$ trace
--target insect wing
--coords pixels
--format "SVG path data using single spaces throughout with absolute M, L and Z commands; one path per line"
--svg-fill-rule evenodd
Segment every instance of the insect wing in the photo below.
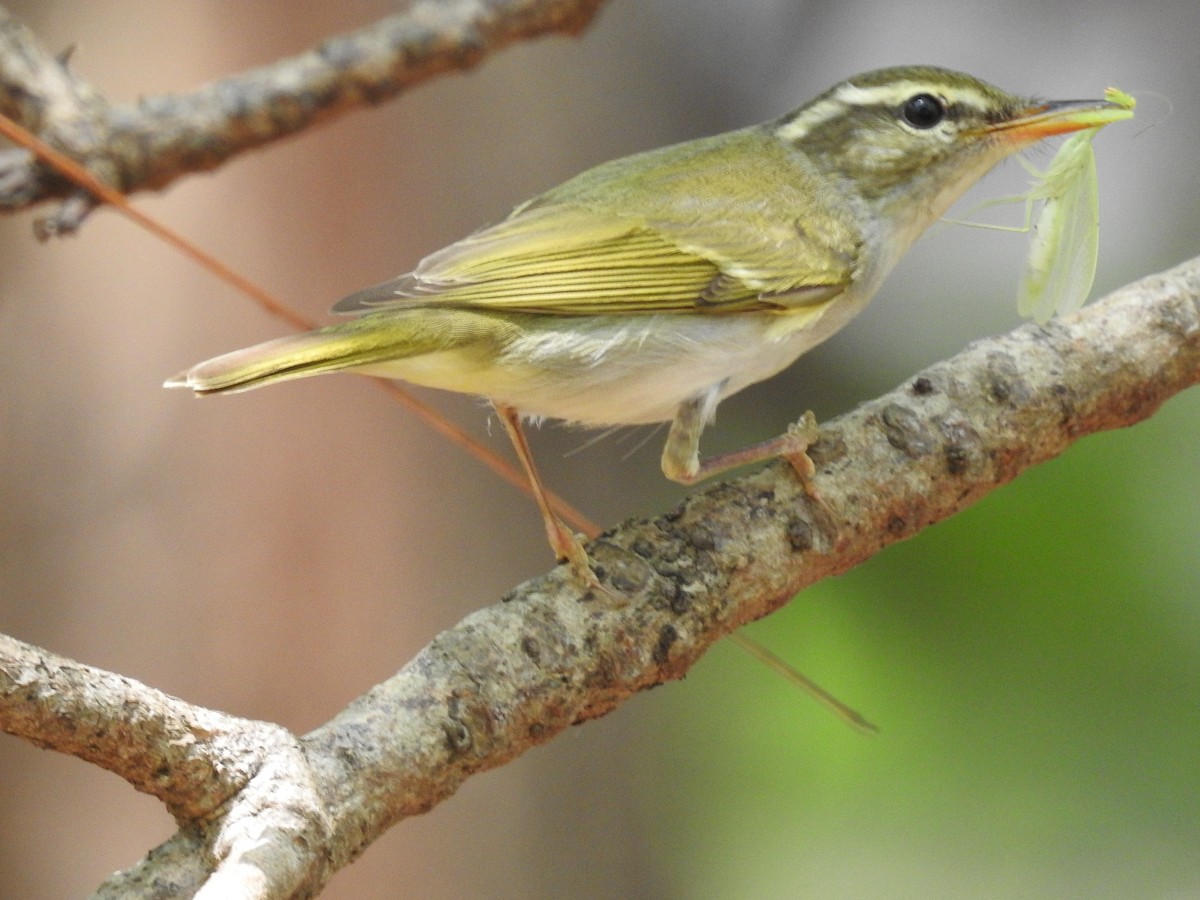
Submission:
M 1098 192 L 1095 160 L 1091 142 L 1095 129 L 1075 135 L 1062 145 L 1051 166 L 1046 179 L 1030 193 L 1045 197 L 1033 227 L 1033 236 L 1018 293 L 1018 307 L 1020 314 L 1043 324 L 1057 311 L 1061 315 L 1077 310 L 1084 304 L 1093 282 L 1098 250 Z
M 1054 273 L 1058 283 L 1051 285 L 1050 292 L 1056 296 L 1055 310 L 1058 315 L 1068 315 L 1081 308 L 1089 296 L 1094 280 L 1098 257 L 1098 189 L 1095 159 L 1089 143 L 1084 164 L 1061 199 L 1060 224 L 1064 231 Z

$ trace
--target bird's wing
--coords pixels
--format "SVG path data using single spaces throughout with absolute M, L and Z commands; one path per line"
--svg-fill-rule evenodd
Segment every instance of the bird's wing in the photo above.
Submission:
M 469 308 L 569 315 L 812 310 L 835 299 L 853 279 L 857 245 L 851 235 L 852 252 L 845 251 L 845 228 L 802 226 L 801 211 L 811 209 L 812 197 L 800 197 L 807 187 L 783 158 L 751 159 L 750 170 L 730 179 L 727 147 L 700 141 L 685 154 L 656 151 L 600 166 L 516 209 L 510 217 L 425 258 L 412 273 L 346 297 L 333 308 L 337 313 L 447 305 Z M 742 186 L 734 191 L 718 190 L 717 176 Z M 615 194 L 609 188 L 615 182 L 628 188 Z

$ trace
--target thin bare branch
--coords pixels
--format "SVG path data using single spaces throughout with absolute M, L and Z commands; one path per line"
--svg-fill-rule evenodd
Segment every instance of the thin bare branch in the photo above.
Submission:
M 298 132 L 350 110 L 381 102 L 441 73 L 470 68 L 512 43 L 554 33 L 578 34 L 589 24 L 604 0 L 423 0 L 404 13 L 330 40 L 307 52 L 184 93 L 147 97 L 134 104 L 110 104 L 67 67 L 66 61 L 43 50 L 26 27 L 0 6 L 0 110 L 58 149 L 85 164 L 100 179 L 126 193 L 164 187 L 185 174 L 213 169 L 236 155 Z M 76 198 L 42 223 L 43 233 L 67 232 L 78 226 L 92 206 L 90 198 L 40 166 L 26 150 L 0 152 L 0 208 L 21 209 L 49 199 Z
M 531 581 L 437 637 L 396 675 L 363 695 L 332 720 L 295 743 L 285 740 L 250 758 L 258 767 L 244 788 L 212 814 L 193 821 L 136 867 L 113 876 L 100 890 L 103 897 L 214 896 L 236 883 L 247 897 L 310 896 L 394 822 L 437 805 L 472 774 L 501 765 L 576 723 L 605 714 L 642 689 L 682 676 L 713 643 L 742 625 L 778 609 L 800 589 L 846 569 L 970 505 L 1030 467 L 1053 458 L 1082 436 L 1143 421 L 1171 396 L 1200 381 L 1200 258 L 1120 290 L 1069 319 L 979 342 L 893 391 L 824 426 L 821 440 L 812 450 L 822 502 L 814 503 L 785 464 L 702 491 L 662 517 L 625 522 L 589 545 L 601 577 L 626 603 L 588 592 L 563 567 Z M 8 693 L 30 692 L 42 677 L 28 662 L 8 677 Z M 52 715 L 39 739 L 50 746 L 74 747 Z M 108 700 L 99 712 L 118 724 L 140 712 Z M 123 678 L 111 696 L 142 696 Z M 125 772 L 133 783 L 149 781 L 148 773 Z M 85 700 L 70 715 L 89 716 Z M 37 727 L 21 726 L 20 733 L 33 737 Z

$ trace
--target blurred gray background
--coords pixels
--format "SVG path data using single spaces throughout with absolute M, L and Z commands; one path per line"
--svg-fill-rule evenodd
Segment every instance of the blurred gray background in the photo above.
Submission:
M 328 898 L 1179 897 L 1200 895 L 1200 575 L 1200 396 L 1193 390 L 1139 428 L 1089 439 L 957 518 L 802 596 L 750 631 L 880 724 L 879 737 L 858 735 L 724 643 L 683 682 L 656 690 L 467 785 L 430 814 L 401 824 L 331 883 Z M 99 212 L 76 239 L 35 244 L 27 214 L 0 221 L 0 630 L 212 707 L 306 731 L 400 666 L 436 633 L 551 563 L 534 507 L 367 384 L 347 375 L 200 402 L 159 389 L 163 378 L 200 359 L 282 333 L 286 327 L 114 213 Z M 1155 3 L 857 2 L 614 0 L 580 40 L 552 38 L 506 51 L 468 74 L 452 76 L 136 202 L 313 317 L 350 290 L 405 272 L 421 257 L 585 167 L 615 156 L 776 117 L 848 74 L 916 61 L 965 69 L 1012 91 L 1062 98 L 1090 97 L 1115 84 L 1139 97 L 1138 119 L 1099 136 L 1102 240 L 1096 294 L 1197 254 L 1200 10 L 1194 0 Z M 1018 325 L 1014 297 L 1026 236 L 940 225 L 903 261 L 869 311 L 787 373 L 724 404 L 706 451 L 773 436 L 807 407 L 828 419 L 980 337 Z M 73 67 L 114 100 L 185 89 L 295 52 L 396 10 L 389 2 L 178 2 L 28 0 L 10 4 L 54 51 L 75 44 Z M 0 897 L 78 897 L 174 831 L 159 804 L 88 765 L 0 736 Z M 658 473 L 659 437 L 611 437 L 575 454 L 589 435 L 549 428 L 533 437 L 546 481 L 602 523 L 667 509 L 683 495 Z M 488 437 L 488 411 L 471 399 L 425 393 L 455 420 Z M 971 194 L 974 202 L 1020 190 L 1025 174 L 1012 163 Z M 488 440 L 509 453 L 500 428 Z

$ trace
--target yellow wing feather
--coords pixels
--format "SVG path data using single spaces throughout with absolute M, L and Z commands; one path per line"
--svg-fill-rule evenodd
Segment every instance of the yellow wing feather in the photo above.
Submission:
M 657 151 L 599 166 L 516 209 L 510 217 L 425 258 L 411 274 L 348 296 L 333 308 L 340 313 L 446 305 L 469 308 L 562 315 L 775 311 L 823 305 L 841 293 L 853 278 L 857 254 L 832 249 L 858 245 L 860 239 L 845 216 L 829 215 L 825 233 L 806 231 L 794 224 L 815 206 L 843 209 L 810 174 L 805 162 L 766 130 L 748 129 L 719 143 L 700 141 L 681 159 L 678 152 Z M 735 193 L 700 190 L 698 183 L 712 179 L 730 165 L 750 166 L 754 170 L 723 182 L 746 186 Z M 730 145 L 730 139 L 756 142 L 754 153 Z M 628 177 L 611 170 L 627 167 Z M 699 209 L 696 197 L 708 198 Z

